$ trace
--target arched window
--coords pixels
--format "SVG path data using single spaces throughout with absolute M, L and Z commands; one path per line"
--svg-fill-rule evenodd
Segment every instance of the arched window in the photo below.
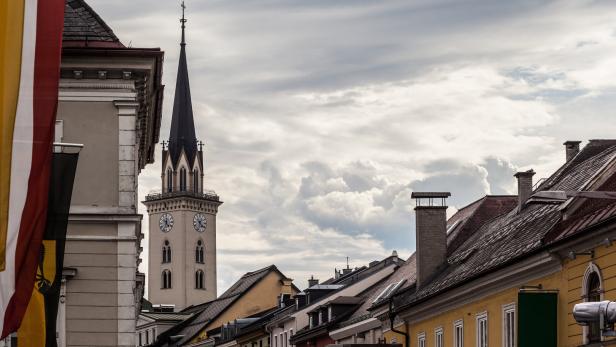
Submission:
M 601 301 L 600 280 L 598 275 L 595 271 L 589 275 L 587 286 L 588 286 L 587 295 L 587 302 L 596 302 Z M 589 324 L 589 330 L 588 335 L 589 343 L 601 341 L 601 334 L 600 327 L 598 322 L 593 322 Z
M 594 263 L 590 263 L 585 272 L 582 289 L 582 296 L 585 302 L 595 302 L 602 301 L 603 292 L 602 279 L 600 271 L 598 267 Z M 584 344 L 592 343 L 601 341 L 601 332 L 599 322 L 592 322 L 586 327 L 584 327 Z
M 170 263 L 171 261 L 171 248 L 170 244 L 168 240 L 165 240 L 163 245 L 162 252 L 162 262 L 165 263 Z
M 170 270 L 163 270 L 162 275 L 162 289 L 167 289 L 171 288 L 171 274 Z
M 196 263 L 204 263 L 204 246 L 202 241 L 200 239 L 197 243 L 195 255 L 195 259 Z
M 195 192 L 199 192 L 199 174 L 198 170 L 194 170 L 193 173 L 193 191 Z
M 167 178 L 166 176 L 167 182 L 167 192 L 172 192 L 173 186 L 173 177 L 172 170 L 169 168 L 167 171 Z
M 195 288 L 198 289 L 204 289 L 204 272 L 201 270 L 197 270 L 195 273 Z
M 186 191 L 186 170 L 185 168 L 181 168 L 180 171 L 180 191 Z

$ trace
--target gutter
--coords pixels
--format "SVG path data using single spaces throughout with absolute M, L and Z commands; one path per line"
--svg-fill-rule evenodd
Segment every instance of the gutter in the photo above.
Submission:
M 393 300 L 396 295 L 395 292 L 393 296 L 392 294 L 389 299 L 389 307 L 388 311 L 390 323 L 390 330 L 395 333 L 402 335 L 405 337 L 405 347 L 410 347 L 410 333 L 401 331 L 394 328 L 394 322 L 396 315 L 396 314 L 393 310 Z

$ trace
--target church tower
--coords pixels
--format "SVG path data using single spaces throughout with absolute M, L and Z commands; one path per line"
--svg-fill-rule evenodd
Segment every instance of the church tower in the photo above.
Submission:
M 149 216 L 149 262 L 148 279 L 149 301 L 155 304 L 174 304 L 176 310 L 215 299 L 217 295 L 216 266 L 216 217 L 218 206 L 222 203 L 214 192 L 203 192 L 204 170 L 203 143 L 197 141 L 193 116 L 186 56 L 184 5 L 182 3 L 181 35 L 180 52 L 170 134 L 168 143 L 162 142 L 162 193 L 149 194 L 144 202 Z

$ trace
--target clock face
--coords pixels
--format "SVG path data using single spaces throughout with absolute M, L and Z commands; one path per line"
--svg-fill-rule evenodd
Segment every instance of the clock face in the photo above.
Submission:
M 206 227 L 207 223 L 206 219 L 204 215 L 200 213 L 199 213 L 194 216 L 193 221 L 193 225 L 196 231 L 200 232 L 204 232 Z
M 172 215 L 168 213 L 165 213 L 161 215 L 159 222 L 159 226 L 161 231 L 164 232 L 168 232 L 172 229 L 174 221 Z

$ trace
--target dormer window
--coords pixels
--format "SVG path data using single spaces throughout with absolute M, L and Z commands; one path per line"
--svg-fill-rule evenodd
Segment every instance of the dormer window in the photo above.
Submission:
M 332 306 L 329 306 L 328 309 L 328 321 L 331 321 L 333 317 L 331 316 L 333 316 L 332 311 Z
M 320 310 L 318 314 L 319 320 L 318 319 L 319 325 L 323 323 L 323 317 L 322 313 L 324 313 Z
M 310 314 L 309 317 L 309 324 L 310 328 L 313 328 L 315 326 L 314 323 L 314 314 Z

